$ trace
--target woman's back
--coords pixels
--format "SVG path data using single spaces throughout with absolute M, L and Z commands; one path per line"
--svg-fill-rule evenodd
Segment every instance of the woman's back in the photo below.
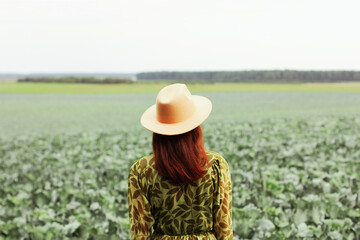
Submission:
M 153 132 L 153 154 L 138 160 L 133 164 L 129 172 L 128 189 L 129 214 L 131 239 L 229 239 L 233 239 L 231 210 L 232 202 L 232 196 L 230 170 L 226 160 L 216 152 L 205 151 L 201 127 L 200 125 L 210 114 L 212 107 L 211 101 L 205 97 L 191 94 L 186 85 L 177 83 L 165 87 L 158 93 L 155 104 L 148 108 L 143 114 L 140 121 L 143 126 Z
M 131 229 L 131 235 L 133 239 L 147 239 L 153 230 L 152 239 L 232 239 L 232 220 L 231 207 L 232 203 L 230 169 L 226 161 L 220 154 L 210 151 L 206 151 L 210 166 L 204 176 L 204 177 L 191 184 L 185 184 L 175 183 L 165 178 L 156 171 L 153 155 L 142 158 L 135 162 L 131 168 L 129 175 L 129 190 L 128 194 L 129 206 L 129 214 Z

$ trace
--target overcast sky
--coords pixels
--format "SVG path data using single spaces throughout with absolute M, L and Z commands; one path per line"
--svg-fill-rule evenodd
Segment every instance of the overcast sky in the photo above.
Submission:
M 40 72 L 132 72 L 166 70 L 228 70 L 277 69 L 360 70 L 360 1 L 304 0 L 300 1 L 280 0 L 230 0 L 183 0 L 179 1 L 165 0 L 98 0 L 0 0 L 0 72 L 19 72 L 23 73 Z

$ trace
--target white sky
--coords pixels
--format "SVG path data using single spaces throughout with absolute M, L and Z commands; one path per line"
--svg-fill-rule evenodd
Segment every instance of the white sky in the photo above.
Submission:
M 121 0 L 0 0 L 0 72 L 130 72 L 168 70 L 222 70 L 279 69 L 360 70 L 360 1 L 305 0 L 301 1 L 283 0 L 217 0 L 129 0 L 125 1 Z

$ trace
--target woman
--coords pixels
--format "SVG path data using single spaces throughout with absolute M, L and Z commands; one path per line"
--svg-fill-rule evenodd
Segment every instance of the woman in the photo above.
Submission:
M 200 124 L 207 118 L 211 111 L 212 107 L 210 100 L 204 97 L 191 95 L 185 84 L 172 84 L 162 89 L 157 96 L 156 104 L 147 109 L 141 119 L 141 123 L 144 127 L 153 132 L 153 154 L 137 160 L 130 169 L 128 191 L 129 213 L 131 239 L 233 239 L 232 220 L 232 192 L 229 166 L 224 158 L 217 153 L 210 151 L 205 151 Z

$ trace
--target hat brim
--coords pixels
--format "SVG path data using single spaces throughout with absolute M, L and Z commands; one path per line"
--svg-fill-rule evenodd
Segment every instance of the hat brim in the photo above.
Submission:
M 146 110 L 143 114 L 140 121 L 143 127 L 155 133 L 166 135 L 176 135 L 184 133 L 192 130 L 198 126 L 207 119 L 212 109 L 212 103 L 208 98 L 201 96 L 195 95 L 191 95 L 192 99 L 195 105 L 196 110 L 192 116 L 185 120 L 181 122 L 168 124 L 169 123 L 162 123 L 157 120 L 156 111 L 156 104 L 153 105 Z

